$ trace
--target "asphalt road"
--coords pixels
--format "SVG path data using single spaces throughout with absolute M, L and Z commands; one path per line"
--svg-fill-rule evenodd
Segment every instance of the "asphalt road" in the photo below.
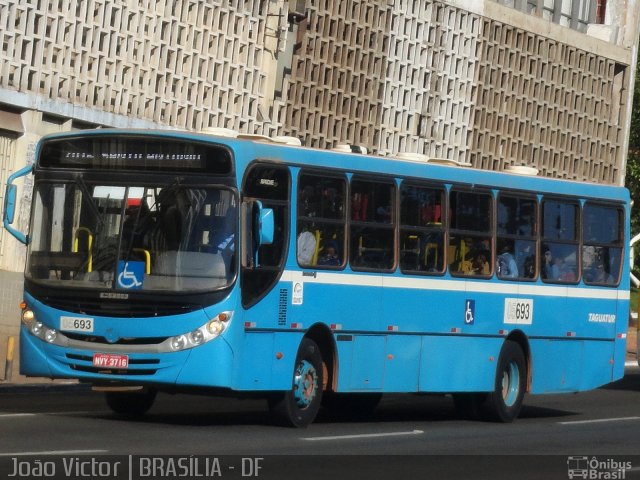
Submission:
M 193 455 L 261 457 L 298 455 L 293 465 L 317 464 L 319 459 L 311 460 L 305 455 L 322 456 L 323 470 L 331 466 L 336 473 L 354 463 L 360 472 L 363 461 L 371 470 L 367 478 L 415 478 L 397 474 L 409 471 L 413 461 L 417 469 L 424 469 L 426 464 L 440 472 L 435 478 L 446 478 L 445 472 L 459 472 L 458 478 L 501 478 L 495 472 L 510 471 L 509 478 L 567 478 L 567 457 L 596 458 L 600 461 L 629 461 L 623 477 L 600 476 L 596 478 L 640 478 L 640 369 L 633 367 L 621 381 L 595 391 L 563 395 L 527 396 L 521 416 L 515 423 L 506 425 L 487 422 L 462 420 L 456 415 L 451 397 L 426 395 L 386 395 L 373 415 L 364 420 L 355 421 L 333 418 L 325 411 L 308 429 L 291 429 L 271 425 L 265 401 L 197 396 L 160 394 L 150 412 L 140 420 L 125 419 L 111 413 L 100 394 L 78 389 L 21 391 L 0 387 L 0 460 L 6 469 L 14 458 L 33 458 L 44 455 L 73 456 L 129 455 L 144 456 L 189 456 Z M 521 469 L 530 464 L 539 470 Z M 279 470 L 278 478 L 290 478 Z M 364 461 L 358 455 L 368 455 Z

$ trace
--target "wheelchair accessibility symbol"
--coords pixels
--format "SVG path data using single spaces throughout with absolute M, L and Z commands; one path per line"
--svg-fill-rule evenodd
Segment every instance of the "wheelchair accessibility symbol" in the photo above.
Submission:
M 465 311 L 464 322 L 466 325 L 470 325 L 474 323 L 475 313 L 475 300 L 466 300 L 465 303 Z
M 124 289 L 141 289 L 143 285 L 145 268 L 145 263 L 136 261 L 118 261 L 117 286 Z

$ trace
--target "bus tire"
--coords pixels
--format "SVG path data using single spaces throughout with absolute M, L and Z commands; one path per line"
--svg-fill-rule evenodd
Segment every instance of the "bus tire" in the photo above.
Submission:
M 137 392 L 105 392 L 105 399 L 108 406 L 114 413 L 121 415 L 132 417 L 136 417 L 144 415 L 152 406 L 155 400 L 157 391 L 153 389 Z
M 525 356 L 519 344 L 510 340 L 506 340 L 501 350 L 496 371 L 494 391 L 490 393 L 487 399 L 487 406 L 490 419 L 504 423 L 513 422 L 519 415 L 522 405 L 526 389 L 527 371 Z
M 346 393 L 324 392 L 322 400 L 322 406 L 331 412 L 333 416 L 343 419 L 359 419 L 369 417 L 382 399 L 382 393 Z
M 269 398 L 269 409 L 277 423 L 287 426 L 301 428 L 307 427 L 316 417 L 322 401 L 323 376 L 322 359 L 318 345 L 312 339 L 304 338 L 301 343 L 297 354 L 292 384 L 292 389 L 284 392 L 278 392 Z

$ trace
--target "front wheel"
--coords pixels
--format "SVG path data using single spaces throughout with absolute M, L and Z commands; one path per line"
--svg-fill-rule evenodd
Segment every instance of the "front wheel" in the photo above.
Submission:
M 521 348 L 516 342 L 507 340 L 504 344 L 500 354 L 496 374 L 494 390 L 487 398 L 487 404 L 490 416 L 494 419 L 501 422 L 508 423 L 513 422 L 518 416 L 520 412 L 526 388 L 526 382 L 527 372 L 525 356 Z
M 156 394 L 156 390 L 150 389 L 138 392 L 105 392 L 106 403 L 112 411 L 118 414 L 131 417 L 143 416 L 151 407 L 155 400 Z
M 321 405 L 323 380 L 322 360 L 319 348 L 313 340 L 304 337 L 298 351 L 293 378 L 293 385 L 291 390 L 274 394 L 269 400 L 269 409 L 278 422 L 287 426 L 300 427 L 305 427 L 312 423 L 316 416 Z

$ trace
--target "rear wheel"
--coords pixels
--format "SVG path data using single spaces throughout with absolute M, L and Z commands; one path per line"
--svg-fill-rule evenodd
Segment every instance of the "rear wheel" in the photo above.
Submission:
M 106 402 L 110 409 L 117 414 L 134 417 L 144 415 L 150 409 L 154 402 L 157 392 L 152 389 L 136 392 L 105 392 L 105 396 Z
M 322 398 L 323 375 L 322 360 L 319 348 L 313 340 L 304 337 L 301 343 L 297 355 L 293 380 L 292 390 L 277 393 L 269 399 L 269 407 L 272 414 L 278 422 L 287 426 L 300 427 L 305 427 L 312 423 L 316 416 L 320 407 Z
M 487 406 L 491 417 L 495 420 L 506 423 L 514 421 L 519 415 L 522 405 L 526 388 L 527 369 L 525 357 L 521 348 L 516 342 L 507 340 L 504 344 L 500 354 L 496 374 L 494 390 L 487 398 Z

